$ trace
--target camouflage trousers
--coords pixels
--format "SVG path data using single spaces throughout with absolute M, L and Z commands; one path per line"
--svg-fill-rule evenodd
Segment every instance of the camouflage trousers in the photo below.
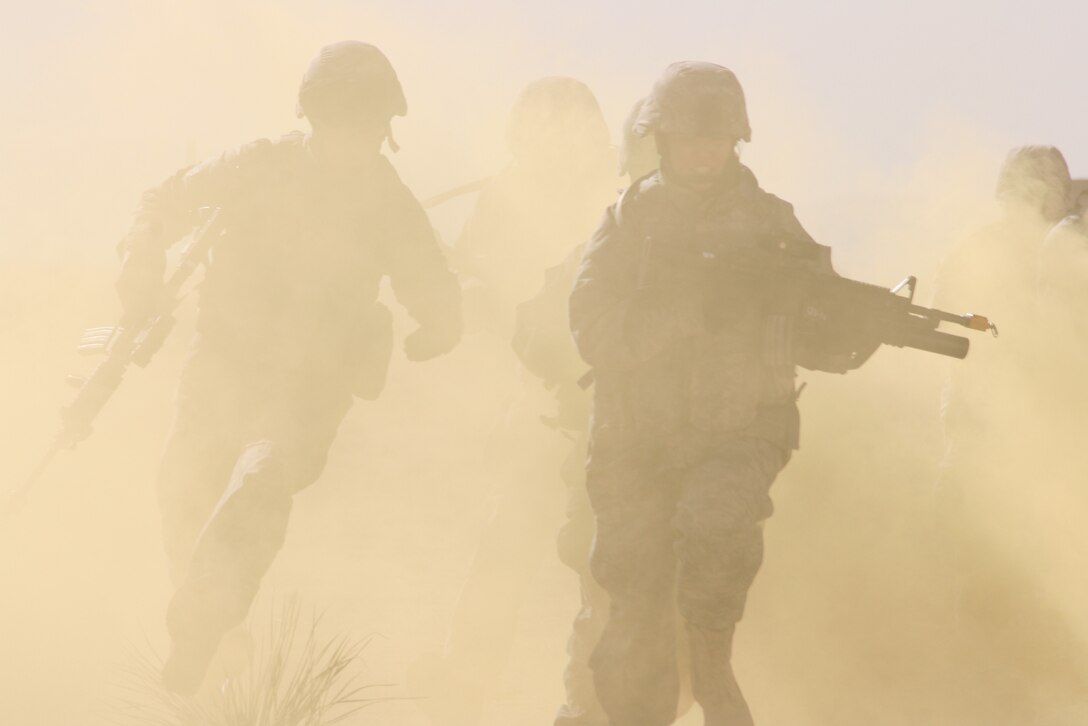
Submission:
M 277 375 L 261 369 L 249 369 L 228 358 L 198 349 L 187 364 L 179 389 L 177 414 L 159 472 L 158 489 L 165 547 L 176 589 L 168 611 L 168 628 L 175 642 L 187 639 L 214 640 L 244 620 L 262 579 L 284 541 L 293 495 L 318 479 L 337 430 L 352 401 L 350 387 L 327 375 Z
M 573 622 L 567 646 L 568 662 L 564 674 L 566 701 L 559 711 L 553 726 L 608 726 L 609 721 L 597 697 L 590 660 L 607 622 L 610 603 L 608 593 L 591 574 L 590 557 L 596 531 L 596 523 L 586 487 L 585 459 L 587 441 L 583 435 L 563 466 L 562 478 L 568 489 L 567 517 L 557 539 L 559 559 L 576 574 L 579 580 L 580 606 Z M 685 714 L 692 705 L 688 642 L 685 631 L 679 629 L 677 653 L 680 688 L 678 716 Z
M 557 539 L 559 559 L 579 577 L 580 607 L 574 620 L 567 648 L 569 659 L 564 674 L 566 701 L 560 709 L 555 721 L 555 726 L 607 726 L 608 720 L 597 698 L 589 663 L 590 657 L 599 640 L 607 619 L 609 604 L 608 595 L 590 574 L 590 553 L 595 533 L 595 523 L 585 484 L 586 437 L 582 436 L 564 464 L 561 473 L 568 492 L 566 519 Z
M 678 611 L 689 636 L 693 695 L 702 708 L 707 726 L 747 726 L 752 719 L 733 675 L 730 663 L 734 627 L 742 617 L 748 591 L 761 565 L 763 553 L 762 522 L 774 511 L 768 490 L 790 456 L 787 451 L 769 442 L 751 437 L 725 440 L 691 466 L 664 469 L 643 455 L 589 468 L 587 484 L 598 526 L 591 559 L 592 574 L 608 593 L 611 603 L 608 621 L 591 659 L 597 695 L 613 726 L 666 726 L 676 719 L 679 687 L 675 615 Z

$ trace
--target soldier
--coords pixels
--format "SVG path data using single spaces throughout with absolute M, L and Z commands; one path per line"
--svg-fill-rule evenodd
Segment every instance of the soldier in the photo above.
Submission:
M 177 415 L 158 478 L 165 544 L 176 589 L 166 618 L 173 645 L 162 672 L 164 686 L 183 694 L 195 693 L 224 633 L 241 623 L 284 537 L 293 495 L 319 478 L 332 440 L 355 395 L 372 400 L 382 388 L 392 344 L 391 313 L 376 301 L 380 280 L 388 274 L 397 299 L 420 325 L 403 343 L 408 359 L 421 362 L 449 351 L 461 337 L 460 288 L 449 270 L 424 211 L 380 150 L 386 140 L 395 151 L 390 120 L 407 112 L 399 80 L 386 57 L 372 45 L 348 40 L 323 48 L 307 70 L 299 90 L 297 111 L 313 129 L 240 147 L 219 158 L 182 171 L 145 195 L 132 229 L 120 246 L 124 261 L 118 287 L 129 322 L 154 315 L 168 248 L 199 222 L 202 207 L 217 207 L 224 231 L 213 247 L 201 291 L 196 340 L 181 380 Z
M 467 341 L 489 373 L 488 390 L 496 407 L 486 453 L 486 468 L 496 479 L 499 503 L 484 531 L 453 616 L 443 653 L 420 657 L 411 672 L 418 688 L 432 696 L 420 702 L 435 724 L 473 724 L 479 721 L 488 685 L 497 680 L 508 658 L 527 585 L 543 561 L 561 512 L 562 498 L 555 476 L 577 479 L 585 443 L 577 441 L 589 414 L 585 397 L 574 382 L 581 373 L 562 372 L 557 414 L 545 416 L 550 397 L 530 380 L 510 350 L 511 338 L 528 332 L 544 355 L 561 359 L 570 344 L 565 322 L 565 299 L 569 287 L 560 294 L 560 304 L 546 306 L 547 321 L 562 332 L 562 341 L 546 337 L 549 331 L 515 327 L 516 309 L 530 291 L 538 289 L 546 269 L 556 265 L 591 233 L 603 207 L 618 196 L 619 176 L 607 126 L 593 92 L 581 81 L 565 77 L 546 77 L 528 84 L 515 103 L 509 121 L 510 164 L 483 187 L 472 213 L 454 247 L 453 260 L 465 283 Z M 546 363 L 548 386 L 560 382 Z
M 595 96 L 585 84 L 570 77 L 544 77 L 529 84 L 520 94 L 510 114 L 508 141 L 511 160 L 508 166 L 486 183 L 463 230 L 453 246 L 457 271 L 466 281 L 467 323 L 497 339 L 507 351 L 514 321 L 514 307 L 525 299 L 526 291 L 538 288 L 543 270 L 561 262 L 572 247 L 592 230 L 602 206 L 616 198 L 618 183 L 614 150 L 609 143 L 609 132 Z
M 566 702 L 560 707 L 555 726 L 607 726 L 608 721 L 596 696 L 589 659 L 607 619 L 609 604 L 607 594 L 590 573 L 589 560 L 595 529 L 593 514 L 586 490 L 584 465 L 588 438 L 588 414 L 590 394 L 578 383 L 586 370 L 569 332 L 568 299 L 585 248 L 582 240 L 561 264 L 545 272 L 545 284 L 537 295 L 519 306 L 513 346 L 527 369 L 541 380 L 554 395 L 557 409 L 554 424 L 569 432 L 574 444 L 560 474 L 567 489 L 567 513 L 557 541 L 559 557 L 578 576 L 581 602 L 568 642 L 569 659 L 565 672 Z M 656 171 L 659 159 L 653 136 L 637 136 L 633 129 L 644 101 L 638 100 L 625 120 L 619 154 L 620 172 L 633 183 Z M 680 663 L 681 695 L 678 712 L 682 715 L 691 705 L 689 672 L 682 659 Z M 686 652 L 686 636 L 680 631 L 679 658 Z
M 661 169 L 633 185 L 609 211 L 587 248 L 570 300 L 570 323 L 582 358 L 593 366 L 595 385 L 586 483 L 598 526 L 591 570 L 611 599 L 610 617 L 591 661 L 598 696 L 612 724 L 656 726 L 673 723 L 677 712 L 676 609 L 689 635 L 693 693 L 709 725 L 738 726 L 753 722 L 730 665 L 733 634 L 762 558 L 762 521 L 772 513 L 769 487 L 799 443 L 794 364 L 840 372 L 860 366 L 878 345 L 859 338 L 835 353 L 805 348 L 792 334 L 792 315 L 769 290 L 773 281 L 720 277 L 712 262 L 735 244 L 775 249 L 788 244 L 809 250 L 814 272 L 832 274 L 829 251 L 815 243 L 798 223 L 789 204 L 763 191 L 736 154 L 737 144 L 751 137 L 742 89 L 731 71 L 711 63 L 681 62 L 667 68 L 643 106 L 634 129 L 641 135 L 654 135 L 661 158 Z

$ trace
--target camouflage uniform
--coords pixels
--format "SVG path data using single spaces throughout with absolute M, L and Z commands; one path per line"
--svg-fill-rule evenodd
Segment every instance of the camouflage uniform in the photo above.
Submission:
M 380 280 L 388 275 L 397 298 L 421 326 L 405 343 L 411 358 L 422 359 L 450 350 L 460 335 L 459 285 L 449 271 L 422 208 L 385 158 L 377 153 L 349 165 L 324 160 L 313 148 L 319 122 L 309 107 L 315 138 L 295 132 L 275 141 L 262 140 L 180 173 L 144 197 L 133 230 L 122 244 L 125 261 L 119 288 L 133 314 L 146 306 L 162 276 L 167 249 L 197 223 L 201 207 L 219 207 L 226 228 L 212 250 L 201 289 L 196 340 L 181 380 L 177 416 L 164 456 L 158 482 L 165 543 L 177 589 L 167 615 L 174 648 L 164 670 L 164 683 L 180 692 L 195 690 L 222 634 L 244 619 L 262 578 L 284 540 L 293 495 L 319 478 L 335 434 L 355 395 L 375 398 L 384 380 L 392 336 L 390 313 L 377 302 Z M 330 91 L 360 90 L 380 99 L 375 92 L 397 82 L 388 63 L 374 47 L 348 42 L 326 48 L 308 73 L 300 94 L 302 101 L 320 105 L 310 91 L 333 74 Z M 378 124 L 404 109 L 397 83 L 392 105 L 376 110 Z
M 582 243 L 593 229 L 603 207 L 616 199 L 619 178 L 607 127 L 591 90 L 578 80 L 562 77 L 548 77 L 533 82 L 521 93 L 512 110 L 509 131 L 510 164 L 485 184 L 454 248 L 453 259 L 458 273 L 466 282 L 467 321 L 470 327 L 493 335 L 506 349 L 513 331 L 515 306 L 525 300 L 527 291 L 538 289 L 544 270 L 561 263 L 574 245 Z
M 559 559 L 579 576 L 580 606 L 573 623 L 567 649 L 569 659 L 564 674 L 566 701 L 557 714 L 555 726 L 607 726 L 608 720 L 597 698 L 589 661 L 607 621 L 609 602 L 607 593 L 590 573 L 589 559 L 596 526 L 585 483 L 585 461 L 588 443 L 588 411 L 591 395 L 577 383 L 586 370 L 570 335 L 567 310 L 569 296 L 585 246 L 581 242 L 561 264 L 546 271 L 544 286 L 537 295 L 519 306 L 513 346 L 527 369 L 543 381 L 555 395 L 558 412 L 552 423 L 570 433 L 575 443 L 561 470 L 561 477 L 567 488 L 566 518 L 557 538 Z M 658 167 L 658 154 L 652 137 L 635 135 L 633 128 L 643 104 L 641 99 L 633 107 L 625 121 L 619 156 L 620 172 L 633 181 L 649 175 Z M 681 695 L 679 712 L 684 714 L 691 705 L 689 668 L 682 660 L 680 664 Z M 679 654 L 682 659 L 686 651 L 686 638 L 681 630 Z
M 609 620 L 592 660 L 598 696 L 612 722 L 624 726 L 670 724 L 676 716 L 678 686 L 674 610 L 677 605 L 690 638 L 693 690 L 709 724 L 733 726 L 752 722 L 730 667 L 732 637 L 763 555 L 762 522 L 774 511 L 768 490 L 798 444 L 798 413 L 795 403 L 795 362 L 824 365 L 793 345 L 790 318 L 748 281 L 713 279 L 705 268 L 706 258 L 723 254 L 735 243 L 775 248 L 782 244 L 814 247 L 815 270 L 832 274 L 827 250 L 814 243 L 795 218 L 790 205 L 760 189 L 753 174 L 734 158 L 734 164 L 710 191 L 698 192 L 673 181 L 667 166 L 632 186 L 608 213 L 587 248 L 570 301 L 571 326 L 582 357 L 595 368 L 595 386 L 586 484 L 598 524 L 591 569 L 612 600 Z M 671 66 L 644 106 L 638 125 L 643 133 L 674 130 L 691 121 L 723 128 L 737 140 L 749 134 L 741 89 L 731 72 L 712 64 L 684 63 Z
M 571 491 L 581 490 L 588 402 L 574 382 L 585 368 L 576 357 L 566 324 L 566 284 L 540 308 L 541 319 L 516 321 L 517 310 L 529 291 L 538 289 L 546 270 L 558 264 L 591 233 L 603 207 L 618 196 L 619 177 L 607 127 L 591 89 L 576 79 L 550 76 L 529 83 L 512 107 L 509 132 L 510 164 L 485 185 L 453 250 L 453 263 L 465 282 L 466 327 L 489 372 L 488 392 L 497 408 L 485 455 L 489 473 L 500 478 L 497 507 L 486 526 L 452 618 L 443 653 L 423 656 L 413 669 L 419 689 L 444 694 L 420 703 L 436 724 L 479 722 L 486 689 L 499 678 L 510 652 L 528 584 L 547 554 L 563 500 L 555 484 L 557 472 Z M 521 357 L 531 373 L 542 377 L 549 386 L 558 386 L 559 413 L 554 417 L 542 416 L 550 400 L 511 353 L 511 338 L 525 335 L 531 338 L 533 351 Z M 582 676 L 570 680 L 574 712 L 599 714 L 585 667 Z
M 543 381 L 555 395 L 557 414 L 547 422 L 568 433 L 574 443 L 560 470 L 560 476 L 567 489 L 566 519 L 556 539 L 559 559 L 578 576 L 581 602 L 568 642 L 569 661 L 564 674 L 566 701 L 560 709 L 555 722 L 556 726 L 606 726 L 608 722 L 597 699 L 589 666 L 589 658 L 599 639 L 608 611 L 608 596 L 590 574 L 589 555 L 596 528 L 585 486 L 585 462 L 588 440 L 589 394 L 576 383 L 586 369 L 571 339 L 567 317 L 568 297 L 583 250 L 580 244 L 562 264 L 546 271 L 544 288 L 534 297 L 518 306 L 513 347 L 528 370 Z

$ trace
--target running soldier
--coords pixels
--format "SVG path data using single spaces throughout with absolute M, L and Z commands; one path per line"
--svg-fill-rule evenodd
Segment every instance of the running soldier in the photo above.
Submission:
M 397 299 L 420 325 L 403 343 L 408 359 L 420 362 L 448 352 L 461 334 L 460 289 L 439 248 L 425 213 L 380 150 L 385 141 L 395 150 L 390 121 L 408 111 L 399 80 L 387 58 L 375 46 L 347 40 L 323 48 L 307 70 L 299 90 L 297 111 L 313 129 L 242 146 L 219 158 L 181 171 L 144 196 L 132 229 L 119 247 L 124 260 L 118 288 L 130 324 L 155 315 L 169 247 L 202 222 L 202 210 L 219 209 L 215 223 L 223 229 L 211 252 L 201 290 L 196 340 L 181 380 L 177 415 L 157 479 L 165 544 L 175 588 L 166 619 L 173 644 L 162 673 L 164 686 L 183 694 L 196 692 L 224 634 L 244 621 L 264 575 L 284 541 L 293 495 L 319 478 L 339 425 L 356 396 L 372 400 L 383 386 L 392 344 L 391 313 L 377 302 L 379 282 L 388 275 Z
M 805 348 L 791 333 L 791 319 L 759 280 L 722 276 L 715 261 L 735 245 L 771 249 L 788 246 L 806 250 L 814 273 L 832 275 L 829 251 L 815 243 L 797 221 L 789 204 L 763 191 L 736 154 L 737 144 L 751 137 L 743 94 L 733 72 L 711 63 L 686 62 L 670 65 L 643 105 L 634 129 L 641 135 L 653 135 L 662 160 L 659 171 L 633 185 L 609 211 L 586 250 L 570 300 L 571 328 L 583 359 L 593 366 L 595 387 L 586 482 L 598 526 L 591 570 L 611 599 L 610 617 L 591 660 L 598 697 L 612 724 L 661 726 L 675 722 L 679 689 L 675 613 L 678 609 L 689 636 L 693 694 L 711 726 L 743 726 L 753 722 L 730 665 L 733 634 L 763 555 L 762 523 L 772 512 L 769 488 L 799 442 L 794 365 L 843 372 L 861 365 L 878 345 L 862 338 L 832 353 Z

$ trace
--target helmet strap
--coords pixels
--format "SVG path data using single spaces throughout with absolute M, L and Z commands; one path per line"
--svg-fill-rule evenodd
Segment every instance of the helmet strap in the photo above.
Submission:
M 392 127 L 390 122 L 387 128 L 386 140 L 389 146 L 390 150 L 394 153 L 398 153 L 400 149 L 400 145 L 396 141 L 393 132 Z

